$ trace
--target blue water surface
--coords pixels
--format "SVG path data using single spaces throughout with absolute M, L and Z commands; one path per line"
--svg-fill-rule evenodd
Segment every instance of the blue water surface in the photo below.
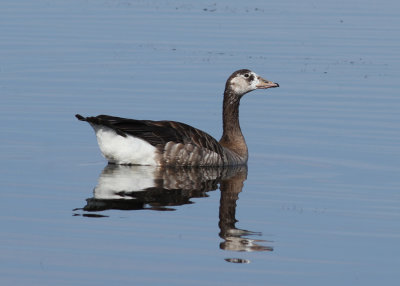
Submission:
M 0 1 L 0 4 L 0 210 L 0 284 L 8 285 L 237 285 L 398 285 L 400 262 L 400 101 L 398 91 L 400 64 L 400 3 L 394 0 L 372 1 L 228 1 L 134 0 L 74 1 Z M 250 153 L 247 177 L 235 203 L 236 228 L 256 232 L 242 242 L 266 246 L 262 252 L 250 247 L 239 250 L 221 248 L 220 223 L 221 191 L 217 189 L 206 192 L 204 196 L 190 198 L 191 203 L 169 206 L 167 211 L 154 210 L 156 204 L 137 210 L 110 209 L 99 211 L 85 211 L 86 199 L 92 198 L 106 164 L 98 149 L 91 127 L 73 118 L 76 113 L 87 115 L 107 114 L 140 119 L 181 121 L 201 129 L 218 138 L 222 132 L 221 105 L 225 81 L 232 72 L 241 68 L 250 68 L 262 76 L 280 84 L 278 89 L 254 91 L 243 98 L 240 111 L 241 125 Z

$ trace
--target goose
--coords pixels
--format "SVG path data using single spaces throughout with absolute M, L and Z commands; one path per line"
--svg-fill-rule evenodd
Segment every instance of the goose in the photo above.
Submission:
M 265 89 L 279 87 L 279 84 L 265 79 L 249 69 L 242 69 L 234 72 L 226 81 L 223 102 L 223 134 L 219 141 L 205 132 L 184 123 L 173 121 L 158 121 L 130 119 L 106 115 L 100 115 L 93 117 L 85 117 L 79 114 L 75 115 L 78 120 L 88 122 L 95 131 L 99 147 L 103 155 L 111 164 L 132 165 L 177 166 L 231 166 L 248 164 L 248 149 L 239 124 L 239 104 L 243 95 L 257 89 Z

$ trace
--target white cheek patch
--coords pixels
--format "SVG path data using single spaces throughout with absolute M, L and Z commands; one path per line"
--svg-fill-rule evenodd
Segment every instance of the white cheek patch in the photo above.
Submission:
M 253 77 L 254 75 L 254 80 L 252 81 L 250 87 L 252 88 L 249 90 L 253 90 L 257 89 L 257 85 L 259 84 L 259 78 L 258 80 L 259 76 L 256 73 L 252 72 Z
M 248 92 L 248 85 L 246 81 L 241 77 L 236 77 L 231 80 L 231 86 L 233 91 L 237 94 L 243 94 L 247 92 Z
M 249 83 L 247 79 L 240 75 L 236 77 L 231 80 L 231 86 L 233 91 L 237 94 L 244 94 L 253 90 L 257 89 L 257 85 L 259 84 L 258 76 L 255 72 L 251 72 L 251 74 L 254 78 L 254 80 Z

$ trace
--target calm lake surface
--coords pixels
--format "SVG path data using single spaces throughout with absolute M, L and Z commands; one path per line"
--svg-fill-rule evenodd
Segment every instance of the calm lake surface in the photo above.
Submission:
M 32 1 L 0 1 L 0 197 L 0 285 L 236 285 L 398 285 L 400 278 L 400 103 L 399 91 L 400 61 L 400 2 L 395 0 L 367 1 L 230 1 L 182 1 L 176 0 Z M 109 167 L 101 155 L 93 132 L 89 125 L 76 120 L 74 114 L 90 115 L 107 114 L 140 119 L 165 119 L 185 122 L 203 130 L 219 139 L 221 132 L 221 105 L 225 81 L 232 72 L 247 67 L 281 86 L 277 89 L 256 91 L 245 96 L 241 105 L 241 124 L 250 152 L 248 168 L 231 169 L 163 170 L 147 167 Z

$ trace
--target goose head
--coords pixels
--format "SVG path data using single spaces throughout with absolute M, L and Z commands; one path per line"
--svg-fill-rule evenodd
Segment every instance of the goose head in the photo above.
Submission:
M 265 79 L 258 75 L 254 72 L 250 70 L 246 69 L 240 69 L 242 70 L 235 71 L 227 80 L 225 89 L 225 93 L 233 94 L 239 97 L 239 98 L 245 94 L 251 91 L 258 89 L 266 89 L 270 88 L 279 87 L 279 84 Z

